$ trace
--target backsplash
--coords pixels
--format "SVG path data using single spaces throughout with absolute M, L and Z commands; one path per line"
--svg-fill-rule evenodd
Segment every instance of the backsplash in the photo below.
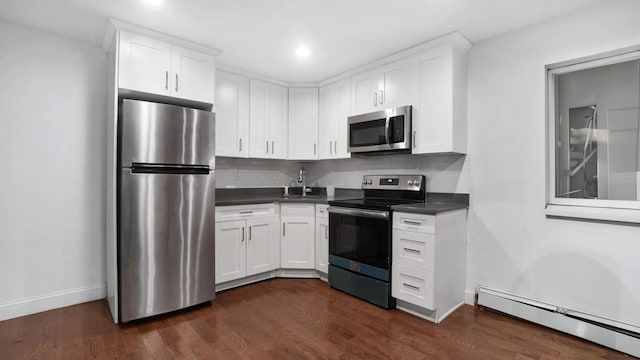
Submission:
M 232 158 L 222 157 L 216 157 L 216 188 L 248 188 L 267 187 L 298 186 L 296 182 L 300 165 L 298 162 L 284 160 Z M 313 184 L 308 183 L 309 187 Z
M 301 162 L 281 160 L 229 158 L 220 157 L 216 158 L 216 188 L 233 188 L 299 186 L 296 182 L 300 166 L 306 167 L 308 186 L 324 187 L 329 184 L 341 188 L 360 189 L 363 174 L 410 174 L 425 175 L 427 179 L 427 192 L 457 193 L 469 193 L 469 184 L 470 180 L 469 165 L 470 157 L 463 155 L 404 155 L 388 155 L 350 158 L 351 159 L 326 160 L 310 162 Z
M 321 161 L 311 164 L 307 168 L 308 180 L 321 187 L 331 184 L 339 188 L 361 188 L 362 175 L 373 174 L 406 174 L 425 175 L 427 179 L 427 192 L 457 193 L 469 193 L 470 174 L 469 169 L 469 156 L 461 155 L 405 155 L 389 155 L 362 157 L 347 159 Z

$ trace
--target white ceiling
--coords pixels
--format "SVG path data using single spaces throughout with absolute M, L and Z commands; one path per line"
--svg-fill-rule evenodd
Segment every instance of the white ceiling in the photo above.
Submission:
M 476 42 L 583 8 L 612 0 L 163 0 L 163 4 L 156 8 L 149 7 L 140 0 L 0 0 L 0 18 L 97 44 L 101 43 L 108 18 L 111 17 L 222 50 L 220 63 L 288 82 L 312 82 L 321 81 L 372 61 L 453 31 L 458 31 L 471 41 Z M 313 52 L 309 58 L 300 59 L 295 56 L 295 47 L 302 43 L 307 44 Z

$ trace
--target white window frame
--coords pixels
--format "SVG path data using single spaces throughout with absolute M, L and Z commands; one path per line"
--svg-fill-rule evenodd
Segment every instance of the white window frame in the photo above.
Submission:
M 547 165 L 546 169 L 547 175 L 547 186 L 546 215 L 550 217 L 556 217 L 586 219 L 620 222 L 640 223 L 640 199 L 633 201 L 590 199 L 560 198 L 556 197 L 556 147 L 555 88 L 555 76 L 572 72 L 634 60 L 640 59 L 640 46 L 627 48 L 579 59 L 547 65 L 546 70 L 546 101 Z

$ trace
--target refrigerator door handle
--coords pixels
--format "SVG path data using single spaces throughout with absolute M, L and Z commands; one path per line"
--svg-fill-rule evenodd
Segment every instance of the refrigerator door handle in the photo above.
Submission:
M 132 163 L 130 169 L 132 174 L 151 174 L 155 173 L 162 174 L 184 174 L 205 175 L 209 175 L 211 169 L 206 165 L 178 165 L 156 164 L 136 163 Z

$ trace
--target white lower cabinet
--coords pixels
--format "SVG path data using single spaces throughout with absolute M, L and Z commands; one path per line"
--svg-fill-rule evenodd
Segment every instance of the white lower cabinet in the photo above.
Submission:
M 279 220 L 279 207 L 275 203 L 266 205 L 234 206 L 217 207 L 216 212 L 216 227 L 215 282 L 218 284 L 277 269 L 280 264 L 280 255 L 278 226 Z
M 400 299 L 427 309 L 434 309 L 434 273 L 406 266 L 398 265 L 396 269 L 392 272 L 393 295 L 396 299 Z
M 231 221 L 216 223 L 215 255 L 216 253 L 215 270 L 216 284 L 241 278 L 246 276 L 246 248 L 244 238 L 246 220 L 239 220 L 237 221 Z
M 315 269 L 328 275 L 329 240 L 329 230 L 328 205 L 316 204 L 316 215 L 315 252 Z
M 281 262 L 280 267 L 284 269 L 315 269 L 315 204 L 281 204 Z
M 398 300 L 397 307 L 438 323 L 464 303 L 466 270 L 466 209 L 433 215 L 429 215 L 393 212 L 392 248 L 392 296 Z

